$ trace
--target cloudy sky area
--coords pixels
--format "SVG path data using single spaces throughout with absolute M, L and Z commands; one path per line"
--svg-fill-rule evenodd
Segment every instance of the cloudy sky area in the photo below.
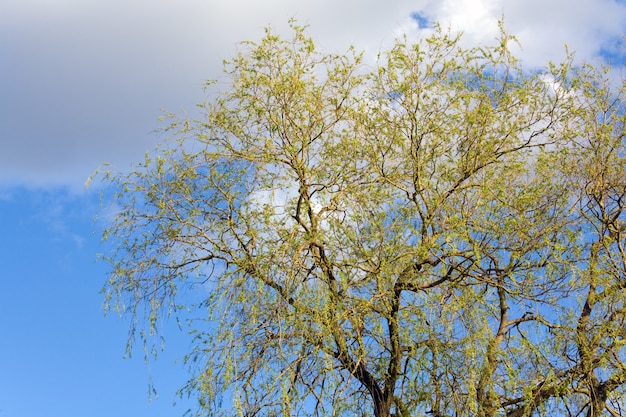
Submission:
M 92 218 L 98 211 L 97 186 L 83 190 L 85 179 L 105 161 L 123 171 L 163 138 L 154 133 L 162 110 L 194 112 L 194 104 L 202 100 L 203 81 L 221 76 L 221 63 L 235 54 L 238 41 L 259 39 L 268 23 L 283 33 L 291 16 L 310 27 L 309 32 L 324 51 L 341 52 L 351 43 L 372 57 L 403 32 L 415 40 L 429 31 L 424 27 L 437 20 L 455 30 L 464 30 L 467 42 L 491 42 L 497 35 L 497 20 L 504 15 L 507 31 L 517 36 L 523 47 L 521 55 L 529 66 L 539 66 L 563 58 L 566 43 L 580 61 L 610 59 L 620 67 L 624 53 L 621 35 L 626 33 L 626 2 L 622 0 L 167 0 L 0 0 L 0 233 L 0 258 L 5 266 L 0 277 L 0 417 L 44 416 L 61 415 L 68 417 L 181 415 L 184 409 L 171 407 L 173 390 L 185 380 L 180 365 L 173 365 L 173 358 L 184 354 L 185 339 L 173 340 L 167 355 L 149 368 L 162 397 L 148 406 L 146 392 L 148 373 L 140 357 L 123 362 L 126 322 L 114 317 L 102 318 L 98 291 L 105 278 L 105 265 L 94 264 L 95 254 L 102 251 Z
M 324 50 L 342 51 L 349 43 L 374 54 L 400 33 L 407 32 L 415 38 L 420 35 L 412 14 L 417 13 L 431 21 L 438 21 L 464 31 L 471 42 L 490 42 L 497 34 L 497 19 L 504 15 L 507 29 L 519 38 L 524 48 L 523 54 L 529 63 L 538 64 L 562 57 L 565 43 L 582 59 L 592 59 L 619 40 L 625 24 L 626 5 L 615 0 L 388 0 L 255 1 L 251 0 L 3 0 L 0 18 L 0 184 L 36 186 L 63 185 L 80 187 L 88 175 L 105 160 L 123 168 L 137 159 L 160 138 L 152 133 L 159 125 L 156 120 L 162 109 L 174 111 L 190 109 L 202 99 L 201 88 L 203 81 L 220 75 L 222 61 L 232 56 L 238 41 L 259 38 L 268 23 L 282 31 L 291 16 L 310 26 L 310 32 Z

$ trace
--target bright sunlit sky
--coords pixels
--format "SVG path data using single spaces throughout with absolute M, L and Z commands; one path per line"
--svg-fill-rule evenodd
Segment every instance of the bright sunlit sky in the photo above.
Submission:
M 0 417 L 157 417 L 182 415 L 190 403 L 183 401 L 174 407 L 176 389 L 185 383 L 186 373 L 177 358 L 182 358 L 190 341 L 172 325 L 165 328 L 166 351 L 147 367 L 140 349 L 124 360 L 128 321 L 112 313 L 104 318 L 99 291 L 106 278 L 106 264 L 96 262 L 96 255 L 107 249 L 100 244 L 99 231 L 103 224 L 93 219 L 100 211 L 98 182 L 85 191 L 84 181 L 104 161 L 123 171 L 142 158 L 162 137 L 154 133 L 162 110 L 191 112 L 202 97 L 203 81 L 221 76 L 221 62 L 236 53 L 238 41 L 259 39 L 268 24 L 283 32 L 290 17 L 310 26 L 309 32 L 324 51 L 340 52 L 352 43 L 372 57 L 403 32 L 413 39 L 424 35 L 434 20 L 466 33 L 467 42 L 490 42 L 497 34 L 497 20 L 504 15 L 507 31 L 517 36 L 523 47 L 521 54 L 527 64 L 535 66 L 563 58 L 566 43 L 580 61 L 610 59 L 619 66 L 624 54 L 621 35 L 626 33 L 626 1 L 619 0 L 153 0 L 0 0 L 0 261 Z M 150 402 L 147 393 L 150 377 L 160 394 Z

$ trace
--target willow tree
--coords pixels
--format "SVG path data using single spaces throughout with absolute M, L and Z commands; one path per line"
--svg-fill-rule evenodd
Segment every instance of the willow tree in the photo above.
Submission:
M 113 245 L 106 299 L 154 330 L 162 315 L 175 314 L 191 298 L 200 300 L 192 310 L 193 349 L 186 357 L 192 374 L 185 390 L 199 399 L 199 412 L 211 415 L 278 416 L 372 415 L 377 416 L 500 416 L 623 413 L 624 340 L 626 269 L 624 215 L 626 188 L 621 90 L 609 87 L 607 74 L 589 67 L 573 68 L 571 61 L 525 70 L 510 50 L 511 38 L 503 32 L 496 44 L 464 48 L 460 37 L 439 29 L 430 37 L 415 43 L 400 38 L 371 68 L 354 49 L 338 55 L 319 52 L 303 28 L 293 24 L 293 38 L 285 39 L 268 30 L 260 43 L 245 43 L 242 52 L 224 65 L 228 81 L 213 85 L 221 90 L 201 105 L 202 117 L 192 120 L 174 117 L 168 131 L 174 137 L 131 173 L 108 173 L 117 191 L 115 219 L 105 234 Z

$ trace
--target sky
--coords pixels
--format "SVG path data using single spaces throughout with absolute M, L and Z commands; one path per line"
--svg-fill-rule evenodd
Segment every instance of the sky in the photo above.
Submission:
M 425 36 L 434 21 L 464 32 L 467 43 L 490 42 L 498 35 L 498 20 L 503 17 L 507 31 L 517 37 L 523 47 L 519 54 L 527 65 L 536 66 L 565 57 L 565 43 L 579 61 L 608 61 L 620 65 L 625 52 L 621 34 L 626 34 L 626 0 L 145 0 L 0 0 L 0 260 L 3 267 L 0 273 L 0 417 L 62 416 L 67 417 L 161 417 L 182 415 L 193 401 L 178 400 L 173 393 L 185 383 L 187 374 L 180 360 L 189 346 L 189 338 L 171 322 L 163 328 L 167 344 L 157 360 L 146 365 L 140 349 L 129 358 L 125 350 L 129 319 L 112 314 L 104 316 L 100 290 L 106 279 L 107 266 L 96 258 L 108 249 L 99 242 L 103 224 L 100 197 L 102 187 L 97 181 L 86 190 L 83 183 L 104 162 L 123 172 L 163 139 L 158 118 L 165 111 L 193 114 L 195 105 L 203 99 L 203 81 L 221 76 L 221 63 L 238 52 L 238 42 L 259 39 L 268 24 L 284 34 L 290 17 L 309 26 L 309 32 L 323 51 L 340 52 L 353 44 L 371 59 L 403 33 L 413 40 Z M 147 388 L 151 380 L 159 394 L 150 401 Z

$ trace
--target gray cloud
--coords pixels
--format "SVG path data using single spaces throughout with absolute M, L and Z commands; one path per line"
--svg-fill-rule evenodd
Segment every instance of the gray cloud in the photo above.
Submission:
M 0 54 L 7 58 L 1 68 L 0 135 L 0 181 L 34 184 L 50 184 L 81 183 L 100 163 L 107 161 L 126 166 L 130 161 L 140 159 L 146 149 L 152 148 L 157 137 L 151 134 L 162 106 L 177 110 L 184 105 L 193 106 L 200 98 L 200 87 L 212 64 L 209 51 L 201 52 L 198 27 L 183 25 L 185 21 L 201 20 L 196 10 L 168 7 L 152 10 L 147 3 L 143 4 L 145 12 L 138 8 L 130 9 L 121 3 L 96 3 L 90 8 L 67 4 L 62 10 L 16 9 L 13 16 L 2 15 L 5 22 L 0 22 L 2 40 Z
M 42 186 L 53 184 L 81 186 L 87 176 L 103 162 L 109 161 L 121 169 L 138 160 L 161 138 L 151 132 L 159 126 L 156 120 L 162 108 L 178 112 L 183 106 L 193 111 L 194 104 L 202 99 L 202 82 L 220 76 L 221 62 L 235 53 L 237 42 L 247 39 L 258 39 L 268 23 L 283 32 L 291 16 L 310 26 L 310 32 L 326 50 L 342 51 L 351 43 L 373 56 L 402 31 L 416 37 L 420 35 L 417 23 L 411 20 L 411 13 L 420 12 L 420 17 L 441 21 L 466 32 L 470 41 L 490 41 L 496 34 L 496 22 L 504 13 L 507 26 L 523 42 L 525 58 L 534 64 L 561 57 L 565 41 L 583 59 L 597 55 L 602 45 L 624 32 L 626 6 L 613 0 L 577 0 L 576 5 L 566 0 L 452 0 L 444 2 L 433 0 L 408 1 L 348 0 L 340 2 L 332 0 L 277 0 L 260 2 L 256 0 L 107 0 L 6 0 L 0 20 L 0 184 Z

